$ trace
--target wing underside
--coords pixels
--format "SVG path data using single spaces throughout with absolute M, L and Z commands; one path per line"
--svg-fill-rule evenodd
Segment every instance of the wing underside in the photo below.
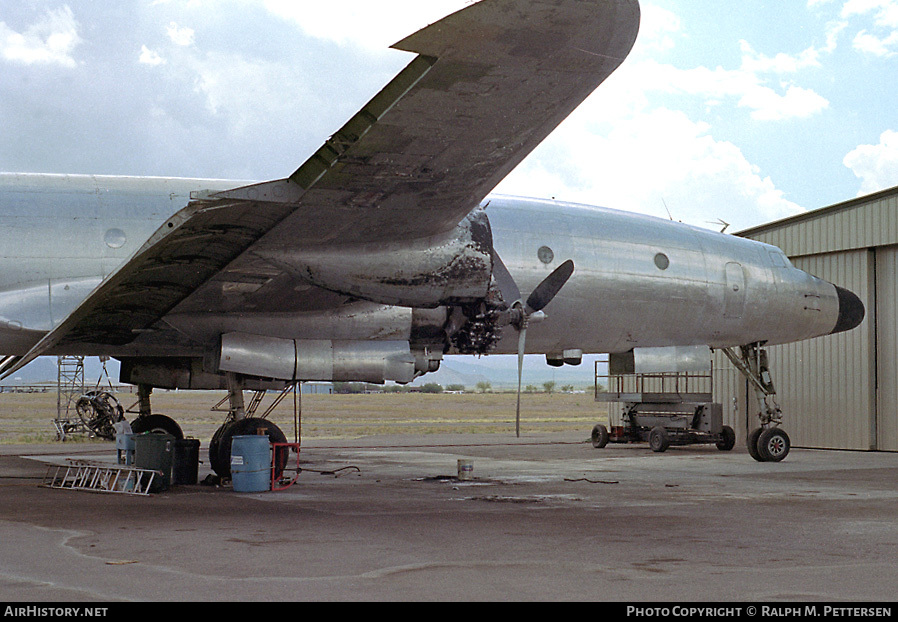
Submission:
M 297 248 L 349 248 L 358 244 L 397 244 L 450 231 L 623 61 L 635 41 L 640 13 L 636 0 L 482 0 L 395 44 L 395 48 L 418 54 L 407 67 L 288 178 L 215 194 L 196 200 L 168 221 L 133 257 L 107 279 L 68 317 L 26 355 L 0 364 L 0 373 L 8 374 L 42 354 L 87 344 L 115 346 L 133 341 L 170 312 L 183 309 L 215 311 L 222 285 L 275 278 L 272 265 L 262 257 Z

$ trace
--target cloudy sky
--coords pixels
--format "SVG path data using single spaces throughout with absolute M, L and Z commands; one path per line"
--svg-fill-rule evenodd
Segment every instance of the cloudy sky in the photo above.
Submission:
M 507 193 L 557 198 L 653 214 L 711 228 L 719 218 L 738 230 L 898 184 L 898 106 L 894 106 L 898 71 L 898 0 L 744 0 L 738 3 L 686 0 L 645 0 L 640 36 L 629 60 L 497 189 Z M 332 0 L 326 3 L 279 0 L 26 0 L 0 4 L 0 170 L 137 175 L 186 176 L 263 180 L 287 176 L 411 59 L 387 46 L 418 28 L 466 5 L 471 0 Z

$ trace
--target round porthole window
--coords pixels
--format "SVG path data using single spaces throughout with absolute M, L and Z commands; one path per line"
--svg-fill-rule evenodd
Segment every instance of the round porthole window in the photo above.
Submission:
M 547 264 L 551 263 L 554 259 L 554 252 L 550 248 L 546 246 L 541 246 L 537 252 L 538 258 L 542 263 Z
M 115 249 L 122 247 L 126 241 L 126 234 L 120 229 L 114 228 L 107 231 L 104 236 L 104 241 L 108 247 Z
M 657 253 L 654 258 L 654 262 L 657 268 L 661 270 L 665 270 L 669 267 L 670 263 L 669 259 L 666 255 L 662 253 Z

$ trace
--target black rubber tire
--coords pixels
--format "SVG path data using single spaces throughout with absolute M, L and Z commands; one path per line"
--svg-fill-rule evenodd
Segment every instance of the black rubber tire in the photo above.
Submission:
M 650 431 L 649 438 L 649 444 L 652 451 L 658 453 L 666 451 L 670 445 L 670 440 L 667 432 L 662 426 L 656 426 Z
M 746 441 L 747 448 L 752 458 L 757 461 L 764 461 L 758 451 L 758 440 L 763 430 L 762 428 L 755 428 L 749 435 Z
M 722 451 L 728 451 L 732 450 L 736 442 L 736 435 L 734 430 L 729 426 L 723 426 L 721 432 L 721 438 L 716 444 L 717 448 Z
M 183 432 L 177 422 L 173 419 L 165 415 L 157 414 L 138 416 L 130 425 L 133 433 L 138 434 L 146 432 L 165 433 L 169 434 L 177 440 L 183 440 L 184 436 Z
M 776 462 L 782 461 L 788 455 L 791 446 L 789 437 L 781 428 L 768 428 L 761 433 L 758 440 L 758 452 L 763 461 Z
M 594 425 L 591 435 L 591 441 L 594 448 L 604 448 L 609 441 L 609 434 L 606 427 L 601 424 Z
M 223 479 L 230 479 L 231 475 L 230 468 L 231 448 L 233 437 L 243 435 L 255 435 L 263 428 L 271 443 L 287 443 L 286 437 L 277 425 L 265 419 L 251 417 L 226 423 L 215 432 L 209 446 L 209 454 L 210 464 L 214 472 Z M 289 450 L 285 448 L 277 453 L 275 478 L 280 477 L 289 457 Z

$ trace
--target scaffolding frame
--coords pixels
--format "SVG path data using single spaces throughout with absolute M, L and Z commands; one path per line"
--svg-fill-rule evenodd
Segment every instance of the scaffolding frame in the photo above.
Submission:
M 84 356 L 58 356 L 57 361 L 57 413 L 53 423 L 57 433 L 57 439 L 64 442 L 69 435 L 88 432 L 88 429 L 78 414 L 76 408 L 77 401 L 84 393 Z

